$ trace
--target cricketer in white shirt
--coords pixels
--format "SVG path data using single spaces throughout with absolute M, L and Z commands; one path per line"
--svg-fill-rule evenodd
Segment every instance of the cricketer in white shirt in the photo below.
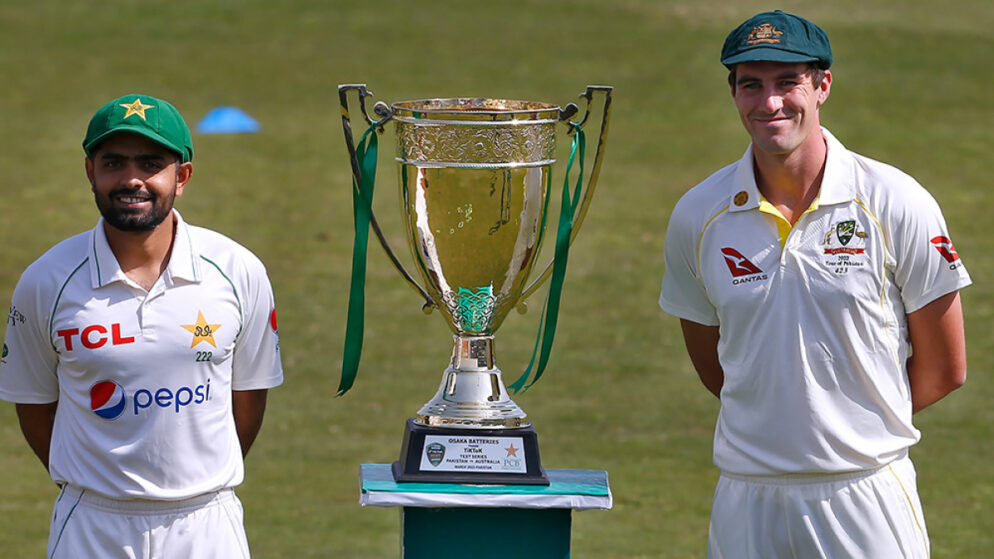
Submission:
M 719 171 L 684 195 L 674 209 L 667 232 L 660 306 L 671 315 L 706 326 L 721 326 L 717 351 L 724 376 L 714 443 L 714 462 L 723 472 L 748 475 L 849 472 L 874 468 L 903 457 L 921 435 L 912 423 L 912 402 L 906 367 L 910 347 L 906 316 L 934 300 L 972 283 L 954 248 L 940 209 L 931 195 L 913 179 L 897 169 L 850 152 L 823 127 L 828 150 L 819 196 L 792 229 L 760 195 L 754 175 L 752 145 L 739 161 Z
M 102 218 L 94 229 L 61 242 L 26 269 L 13 295 L 0 378 L 0 398 L 17 403 L 58 403 L 49 459 L 52 480 L 114 499 L 180 500 L 239 485 L 243 479 L 243 459 L 231 407 L 231 391 L 267 389 L 283 383 L 273 292 L 262 262 L 250 252 L 222 234 L 186 224 L 175 210 L 176 234 L 167 268 L 148 293 L 123 273 L 109 246 Z

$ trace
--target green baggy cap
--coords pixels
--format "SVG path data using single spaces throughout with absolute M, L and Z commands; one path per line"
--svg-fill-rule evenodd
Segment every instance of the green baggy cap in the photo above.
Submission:
M 731 32 L 726 39 L 721 52 L 721 62 L 730 69 L 735 65 L 743 62 L 766 61 L 791 63 L 804 62 L 816 62 L 819 68 L 828 69 L 833 63 L 831 48 L 827 35 L 820 27 L 802 17 L 776 10 L 755 15 L 744 22 Z
M 85 138 L 82 145 L 88 157 L 92 157 L 93 150 L 105 139 L 111 135 L 121 132 L 130 132 L 144 136 L 177 153 L 183 162 L 190 162 L 193 157 L 193 145 L 190 130 L 177 109 L 168 102 L 146 95 L 131 94 L 113 100 L 101 107 L 90 120 Z

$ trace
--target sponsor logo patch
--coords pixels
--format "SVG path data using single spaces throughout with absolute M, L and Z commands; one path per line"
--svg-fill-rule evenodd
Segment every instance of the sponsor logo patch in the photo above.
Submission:
M 26 316 L 11 305 L 9 309 L 8 322 L 9 326 L 16 326 L 20 324 L 24 324 L 26 321 Z
M 757 266 L 735 249 L 730 247 L 720 249 L 727 266 L 732 276 L 732 284 L 735 285 L 757 281 L 762 281 L 768 279 L 768 276 Z
M 211 400 L 209 377 L 204 384 L 193 387 L 183 386 L 173 389 L 163 387 L 151 389 L 147 388 L 139 388 L 130 396 L 123 386 L 113 380 L 105 380 L 95 383 L 90 390 L 91 410 L 98 416 L 107 420 L 115 420 L 125 413 L 130 399 L 133 415 L 138 416 L 150 408 L 172 409 L 177 414 L 186 406 L 203 404 Z
M 91 409 L 95 414 L 104 419 L 113 420 L 119 417 L 122 413 L 126 405 L 126 397 L 125 392 L 122 386 L 113 381 L 99 381 L 90 388 Z
M 762 273 L 762 270 L 733 248 L 727 247 L 721 249 L 726 264 L 733 277 L 740 277 L 755 274 Z
M 271 312 L 269 319 L 269 323 L 271 328 L 275 335 L 276 341 L 276 351 L 280 353 L 280 342 L 277 321 L 277 316 L 275 306 Z
M 74 343 L 78 340 L 85 349 L 97 349 L 109 343 L 113 346 L 135 343 L 135 336 L 124 336 L 121 331 L 121 323 L 113 323 L 108 327 L 98 324 L 88 326 L 82 329 L 76 328 L 61 329 L 56 332 L 57 336 L 63 339 L 65 351 L 73 351 L 77 348 Z
M 930 240 L 931 243 L 947 262 L 952 263 L 958 261 L 960 258 L 957 251 L 952 242 L 948 237 L 942 236 L 936 236 Z

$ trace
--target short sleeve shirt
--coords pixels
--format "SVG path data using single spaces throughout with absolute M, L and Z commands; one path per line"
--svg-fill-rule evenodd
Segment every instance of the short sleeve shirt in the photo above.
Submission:
M 954 247 L 937 202 L 915 180 L 895 168 L 852 153 L 823 128 L 829 150 L 819 197 L 792 227 L 761 196 L 754 179 L 752 146 L 738 162 L 722 169 L 684 195 L 674 209 L 667 232 L 660 306 L 669 314 L 704 325 L 719 326 L 718 355 L 725 375 L 714 445 L 714 463 L 724 471 L 749 475 L 840 472 L 870 468 L 894 460 L 921 437 L 912 423 L 912 406 L 906 368 L 909 346 L 906 315 L 940 297 L 970 284 L 969 275 Z
M 269 389 L 283 382 L 273 291 L 262 263 L 253 254 L 224 235 L 186 224 L 176 211 L 177 227 L 169 265 L 149 292 L 125 276 L 108 244 L 102 219 L 93 230 L 62 241 L 25 270 L 14 292 L 5 342 L 5 355 L 0 372 L 0 398 L 19 403 L 58 403 L 50 454 L 50 471 L 55 482 L 67 482 L 112 498 L 182 499 L 242 483 L 243 462 L 231 410 L 231 390 Z

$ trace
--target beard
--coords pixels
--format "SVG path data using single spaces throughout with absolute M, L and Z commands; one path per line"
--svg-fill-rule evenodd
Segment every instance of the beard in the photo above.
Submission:
M 171 214 L 175 198 L 175 192 L 166 197 L 157 196 L 156 194 L 149 192 L 151 207 L 147 210 L 136 210 L 124 208 L 115 205 L 112 201 L 117 195 L 126 195 L 134 191 L 126 189 L 118 189 L 111 192 L 106 196 L 94 195 L 96 204 L 105 221 L 113 227 L 123 232 L 147 232 L 155 229 Z

